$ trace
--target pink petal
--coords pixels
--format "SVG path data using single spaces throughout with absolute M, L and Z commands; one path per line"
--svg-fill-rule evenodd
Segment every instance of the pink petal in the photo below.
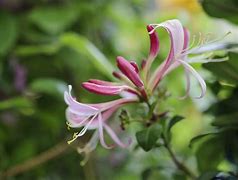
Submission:
M 85 89 L 89 91 L 97 94 L 108 95 L 117 95 L 123 91 L 128 89 L 130 87 L 124 86 L 116 86 L 110 85 L 112 86 L 106 85 L 102 85 L 96 84 L 89 82 L 85 82 L 83 83 L 82 84 L 82 85 Z
M 171 43 L 171 47 L 170 51 L 173 51 L 173 53 L 175 56 L 180 54 L 182 52 L 184 45 L 184 33 L 185 35 L 184 29 L 180 21 L 175 19 L 176 20 L 169 20 L 164 22 L 160 24 L 159 23 L 159 27 L 162 27 L 166 29 L 170 36 Z
M 146 60 L 143 59 L 141 63 L 141 69 L 144 69 L 146 65 Z
M 122 81 L 126 84 L 131 87 L 135 87 L 135 86 L 128 78 L 128 77 L 123 74 L 124 73 L 114 71 L 113 74 L 113 76 Z
M 134 89 L 128 86 L 119 84 L 120 83 L 116 83 L 105 81 L 100 80 L 96 79 L 90 79 L 88 82 L 95 84 L 101 85 L 105 86 L 112 87 L 112 86 L 120 88 L 120 87 L 122 88 L 121 91 L 126 91 L 132 94 L 133 95 L 139 95 L 139 94 L 136 89 Z M 119 92 L 120 94 L 123 92 Z M 97 93 L 100 94 L 102 93 Z M 111 95 L 110 93 L 109 95 Z
M 114 146 L 110 145 L 109 146 L 105 143 L 103 129 L 103 124 L 101 114 L 99 114 L 98 121 L 99 127 L 98 128 L 99 132 L 99 136 L 100 142 L 103 147 L 107 149 L 110 149 Z
M 104 127 L 107 132 L 115 143 L 119 146 L 123 148 L 127 148 L 131 143 L 131 141 L 130 139 L 128 144 L 124 144 L 118 137 L 114 131 L 106 124 L 104 124 Z
M 85 104 L 77 102 L 71 95 L 72 86 L 70 84 L 69 87 L 69 92 L 65 92 L 64 95 L 64 99 L 67 105 L 73 110 L 79 114 L 83 115 L 82 116 L 94 114 L 94 113 L 99 110 L 95 108 Z
M 91 118 L 84 127 L 77 135 L 77 137 L 83 136 L 89 128 L 92 123 L 98 115 L 99 114 L 96 114 L 92 117 Z
M 168 69 L 177 56 L 180 56 L 183 50 L 184 44 L 184 35 L 185 33 L 182 24 L 177 20 L 168 20 L 163 23 L 156 25 L 155 29 L 156 28 L 162 27 L 163 28 L 169 33 L 171 45 L 170 46 L 170 50 L 168 55 L 165 61 L 166 62 L 161 65 L 163 66 L 158 67 L 153 74 L 151 79 L 150 82 L 151 89 L 154 90 L 157 85 L 162 78 L 167 69 Z
M 130 61 L 130 63 L 134 68 L 137 73 L 139 73 L 139 69 L 137 63 L 134 61 Z
M 142 79 L 141 81 L 139 74 L 136 71 L 135 67 L 132 65 L 126 60 L 123 57 L 119 56 L 117 58 L 117 65 L 118 67 L 125 76 L 127 76 L 127 78 L 131 80 L 137 87 L 142 87 L 143 85 Z
M 147 79 L 149 74 L 148 72 L 150 68 L 152 63 L 157 55 L 159 51 L 159 40 L 156 30 L 155 32 L 155 28 L 151 25 L 148 25 L 147 28 L 148 34 L 149 32 L 150 40 L 150 50 L 149 55 L 145 63 L 144 62 L 144 66 L 142 62 L 142 65 L 146 79 Z
M 186 50 L 188 48 L 190 39 L 190 35 L 188 29 L 184 27 L 183 26 L 184 34 L 184 41 L 183 50 Z
M 67 108 L 66 111 L 66 118 L 69 123 L 69 126 L 74 128 L 76 127 L 80 127 L 84 125 L 85 125 L 85 124 L 89 118 L 91 116 L 81 116 L 76 113 L 69 108 Z
M 136 97 L 132 97 L 130 98 L 122 98 L 108 102 L 103 103 L 91 104 L 87 104 L 89 105 L 96 108 L 101 110 L 102 111 L 108 109 L 115 108 L 125 104 L 136 102 L 138 101 L 138 98 Z
M 119 85 L 119 83 L 110 82 L 96 79 L 89 79 L 88 82 L 100 85 L 110 86 L 115 85 Z
M 150 48 L 149 57 L 153 57 L 152 58 L 156 57 L 159 51 L 159 39 L 157 34 L 156 31 L 152 31 L 154 30 L 154 27 L 150 25 L 147 26 L 147 31 L 149 32 L 150 40 Z M 150 33 L 151 32 L 153 33 Z
M 113 76 L 120 80 L 121 80 L 123 74 L 119 72 L 114 71 L 113 74 Z

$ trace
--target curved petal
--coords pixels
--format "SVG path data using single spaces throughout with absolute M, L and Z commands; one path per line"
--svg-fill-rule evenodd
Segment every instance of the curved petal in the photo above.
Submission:
M 147 30 L 149 34 L 150 38 L 150 48 L 149 57 L 155 58 L 157 55 L 159 51 L 159 39 L 157 34 L 154 30 L 153 32 L 154 28 L 154 27 L 150 25 L 147 25 Z
M 77 102 L 71 95 L 72 86 L 70 84 L 69 86 L 69 92 L 64 92 L 64 99 L 67 105 L 69 105 L 69 106 L 72 110 L 77 111 L 77 113 L 82 115 L 83 116 L 95 114 L 98 110 L 97 108 L 93 107 L 90 106 L 82 103 Z
M 179 98 L 180 99 L 184 99 L 188 97 L 189 95 L 191 83 L 190 82 L 190 78 L 188 70 L 185 68 L 184 67 L 185 72 L 186 82 L 187 83 L 186 86 L 186 91 L 185 95 Z
M 118 137 L 114 131 L 106 124 L 104 124 L 104 127 L 107 132 L 115 143 L 119 146 L 123 148 L 127 148 L 131 143 L 131 140 L 129 140 L 128 144 L 124 144 Z
M 184 39 L 185 41 L 184 35 L 186 34 L 182 25 L 179 20 L 175 19 L 173 20 L 169 20 L 162 23 L 158 25 L 158 27 L 162 27 L 166 29 L 170 36 L 171 42 L 171 46 L 170 51 L 173 51 L 173 53 L 175 56 L 180 55 L 184 47 Z
M 151 78 L 149 82 L 149 87 L 153 90 L 155 89 L 159 82 L 162 78 L 167 69 L 168 69 L 175 59 L 180 56 L 183 50 L 184 46 L 184 42 L 185 38 L 184 35 L 186 34 L 182 25 L 179 20 L 174 19 L 176 20 L 169 20 L 164 22 L 160 24 L 156 24 L 154 30 L 157 28 L 162 27 L 169 33 L 171 45 L 170 46 L 170 50 L 168 55 L 166 59 L 163 64 L 162 64 L 156 69 Z
M 184 68 L 192 74 L 198 81 L 201 88 L 201 92 L 200 96 L 196 97 L 197 98 L 201 98 L 205 95 L 206 89 L 206 84 L 202 77 L 196 72 L 194 68 L 184 61 L 181 60 L 177 60 L 184 66 Z
M 89 154 L 95 149 L 96 149 L 98 143 L 99 135 L 98 131 L 95 131 L 91 138 L 90 137 L 90 141 L 82 148 L 78 147 L 77 149 L 78 153 L 85 153 L 85 157 L 84 158 L 80 163 L 80 165 L 84 166 L 87 162 L 89 158 Z
M 98 121 L 99 127 L 98 128 L 99 132 L 99 136 L 100 142 L 103 147 L 107 149 L 110 149 L 114 146 L 111 145 L 109 146 L 105 143 L 103 129 L 103 125 L 101 113 L 100 113 L 98 117 Z
M 150 38 L 150 50 L 149 55 L 146 61 L 145 60 L 145 64 L 142 67 L 143 70 L 144 68 L 145 74 L 147 77 L 148 69 L 149 71 L 151 65 L 153 61 L 157 55 L 159 51 L 159 39 L 157 34 L 155 30 L 154 32 L 154 27 L 151 25 L 147 25 L 147 30 L 149 34 Z
M 188 48 L 190 39 L 190 35 L 188 29 L 184 27 L 183 26 L 184 38 L 183 50 L 186 50 Z
M 83 152 L 87 154 L 93 151 L 96 147 L 98 143 L 99 135 L 98 130 L 94 132 L 89 141 L 84 147 L 85 148 L 82 148 L 78 147 L 77 149 L 78 153 L 82 153 Z
M 68 122 L 68 125 L 73 128 L 77 128 L 82 126 L 85 125 L 86 121 L 88 120 L 90 116 L 81 116 L 77 114 L 70 110 L 72 109 L 68 108 L 66 110 L 66 118 Z

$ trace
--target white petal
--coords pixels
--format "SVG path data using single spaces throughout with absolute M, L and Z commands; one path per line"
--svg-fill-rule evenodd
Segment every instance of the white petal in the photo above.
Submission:
M 184 68 L 190 72 L 198 81 L 201 88 L 201 95 L 195 98 L 201 98 L 205 95 L 206 89 L 206 84 L 202 77 L 196 72 L 194 68 L 184 61 L 180 60 L 178 60 L 184 67 Z
M 111 149 L 112 147 L 113 146 L 109 146 L 105 143 L 103 129 L 103 122 L 101 113 L 99 113 L 98 120 L 98 124 L 99 124 L 98 128 L 99 132 L 99 136 L 100 142 L 103 147 L 107 149 Z
M 190 88 L 191 84 L 190 86 L 190 78 L 188 70 L 185 68 L 183 69 L 185 69 L 186 83 L 187 83 L 186 86 L 186 92 L 184 96 L 179 98 L 180 99 L 184 99 L 188 97 L 189 96 Z
M 128 147 L 129 144 L 130 146 L 130 140 L 128 144 L 124 144 L 118 137 L 114 131 L 106 124 L 104 124 L 104 127 L 107 132 L 115 143 L 121 147 L 124 148 Z

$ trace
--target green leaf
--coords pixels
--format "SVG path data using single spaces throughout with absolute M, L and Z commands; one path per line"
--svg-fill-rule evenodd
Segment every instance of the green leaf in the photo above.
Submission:
M 59 43 L 53 43 L 51 44 L 32 45 L 21 45 L 16 48 L 15 53 L 16 55 L 21 56 L 25 56 L 23 57 L 37 55 L 39 54 L 52 55 L 56 53 L 57 53 L 61 46 Z
M 104 75 L 108 77 L 110 79 L 114 80 L 112 73 L 114 69 L 114 67 L 101 51 L 93 44 L 87 39 L 84 37 L 75 33 L 66 33 L 59 37 L 59 41 L 49 44 L 32 45 L 22 46 L 18 46 L 15 51 L 15 53 L 19 56 L 30 56 L 39 54 L 50 55 L 57 53 L 61 48 L 68 47 L 72 49 L 76 52 L 86 57 L 85 59 L 86 59 L 90 60 L 95 67 L 96 68 Z
M 42 30 L 50 34 L 57 34 L 61 32 L 62 32 L 73 24 L 77 19 L 79 14 L 77 9 L 72 5 L 66 5 L 64 6 L 55 6 L 43 7 L 39 7 L 33 10 L 29 16 L 29 19 Z
M 231 95 L 227 98 L 217 102 L 210 107 L 207 112 L 213 115 L 218 116 L 230 114 L 236 113 L 238 110 L 238 88 L 237 88 L 235 89 L 234 89 Z
M 189 147 L 192 148 L 194 144 L 198 143 L 200 141 L 204 140 L 204 138 L 208 136 L 215 135 L 216 133 L 215 132 L 211 132 L 211 133 L 202 134 L 195 137 L 190 140 Z
M 32 140 L 34 139 L 27 138 L 23 140 L 22 141 L 22 142 L 17 145 L 13 153 L 12 157 L 12 161 L 15 163 L 19 163 L 30 158 L 34 155 L 36 154 L 37 150 L 36 146 L 35 141 Z
M 212 124 L 212 125 L 220 127 L 226 127 L 237 128 L 238 130 L 238 113 L 236 112 L 232 114 L 229 114 L 221 116 L 216 117 L 215 121 Z
M 109 78 L 112 79 L 114 79 L 112 75 L 112 70 L 113 72 L 114 68 L 110 62 L 99 49 L 98 49 L 87 39 L 86 38 L 75 33 L 67 33 L 63 35 L 62 35 L 60 39 L 61 43 L 64 45 L 73 49 L 77 52 L 89 58 L 98 70 Z
M 32 102 L 28 99 L 24 97 L 15 97 L 13 98 L 1 101 L 0 104 L 0 110 L 10 109 L 13 108 L 18 109 L 27 108 L 31 108 L 33 106 Z
M 220 171 L 208 171 L 210 172 L 206 172 L 202 174 L 198 177 L 198 180 L 209 180 L 214 178 L 219 172 Z
M 220 80 L 230 84 L 236 84 L 237 86 L 238 80 L 238 54 L 236 53 L 230 53 L 232 52 L 228 53 L 229 60 L 224 62 L 220 62 L 215 64 L 213 63 L 209 63 L 203 64 L 203 67 L 209 70 L 210 71 Z
M 1 38 L 0 45 L 0 55 L 4 55 L 9 52 L 10 48 L 15 44 L 17 36 L 17 27 L 16 20 L 10 14 L 0 11 L 0 40 Z
M 56 97 L 60 99 L 62 99 L 65 90 L 67 90 L 67 84 L 62 81 L 56 79 L 46 78 L 44 79 L 38 79 L 34 81 L 34 82 L 30 84 L 30 88 L 34 91 L 39 93 L 43 93 Z
M 163 173 L 161 173 L 164 168 L 161 166 L 157 166 L 155 167 L 151 167 L 147 168 L 144 170 L 143 171 L 141 174 L 141 179 L 144 180 L 150 180 L 155 178 L 152 176 L 155 176 L 154 172 L 159 172 L 160 174 L 158 174 L 160 175 L 156 174 L 156 179 L 165 179 L 165 178 L 162 174 Z
M 169 143 L 171 139 L 171 130 L 173 126 L 179 122 L 184 119 L 184 117 L 177 115 L 169 119 L 163 119 L 162 123 L 163 129 L 163 134 L 165 138 Z
M 167 127 L 167 131 L 170 131 L 173 126 L 177 123 L 184 119 L 184 117 L 178 115 L 174 116 L 171 120 L 170 119 Z
M 238 23 L 238 4 L 236 0 L 200 0 L 201 4 L 206 13 L 213 17 L 222 18 L 224 18 L 234 23 Z
M 156 144 L 157 141 L 161 135 L 161 133 L 162 129 L 160 125 L 156 124 L 154 125 L 153 125 L 148 128 L 138 132 L 136 134 L 137 141 L 140 146 L 141 147 L 146 151 L 148 151 L 152 149 Z
M 198 165 L 198 169 L 202 172 L 210 171 L 214 171 L 217 170 L 217 167 L 224 157 L 223 145 L 219 137 L 208 137 L 203 143 L 199 145 L 198 149 L 196 151 L 196 156 Z

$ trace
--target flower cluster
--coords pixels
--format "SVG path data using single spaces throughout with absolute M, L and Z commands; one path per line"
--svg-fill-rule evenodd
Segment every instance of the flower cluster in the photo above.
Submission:
M 179 20 L 174 20 L 169 20 L 159 24 L 151 24 L 146 27 L 150 38 L 150 50 L 147 59 L 143 61 L 140 67 L 133 61 L 129 61 L 120 56 L 116 57 L 117 65 L 120 71 L 112 73 L 116 78 L 120 80 L 118 83 L 92 79 L 82 84 L 85 89 L 93 93 L 105 95 L 120 95 L 121 98 L 113 101 L 96 104 L 86 104 L 78 102 L 72 97 L 71 92 L 72 87 L 69 85 L 69 91 L 65 93 L 65 101 L 68 106 L 66 113 L 67 123 L 69 127 L 76 128 L 83 128 L 80 132 L 74 134 L 73 139 L 69 143 L 73 141 L 77 138 L 84 135 L 88 129 L 93 129 L 95 131 L 90 140 L 82 151 L 92 151 L 96 146 L 98 141 L 100 141 L 101 145 L 106 148 L 110 148 L 114 145 L 107 145 L 104 139 L 104 129 L 118 146 L 125 148 L 129 145 L 122 142 L 108 124 L 107 121 L 110 117 L 117 109 L 126 104 L 140 102 L 147 102 L 162 79 L 174 69 L 181 65 L 184 69 L 187 81 L 187 88 L 185 97 L 189 94 L 190 88 L 190 75 L 194 76 L 198 81 L 201 88 L 201 94 L 196 98 L 200 98 L 204 96 L 206 89 L 206 83 L 190 64 L 194 62 L 200 62 L 219 61 L 212 58 L 212 54 L 207 52 L 211 51 L 214 42 L 207 42 L 206 38 L 200 37 L 196 46 L 192 44 L 189 48 L 190 40 L 189 31 L 183 27 Z M 160 66 L 159 66 L 153 71 L 151 70 L 151 66 L 158 54 L 160 45 L 158 35 L 156 31 L 157 28 L 163 28 L 168 32 L 170 39 L 170 49 L 167 57 Z M 188 56 L 192 53 L 192 57 Z

